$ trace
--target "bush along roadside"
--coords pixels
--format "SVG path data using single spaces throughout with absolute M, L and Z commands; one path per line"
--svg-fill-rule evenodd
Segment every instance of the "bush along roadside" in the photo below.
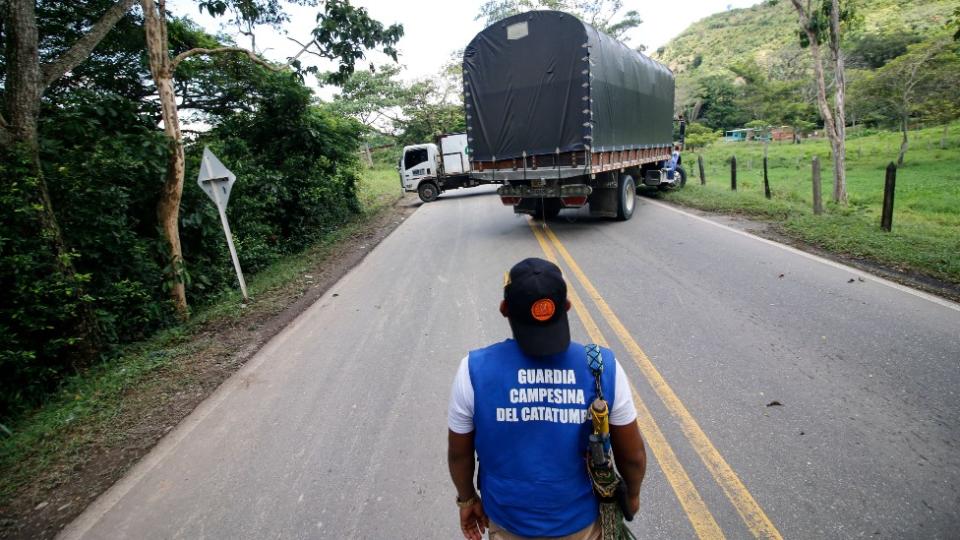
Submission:
M 407 216 L 415 207 L 395 204 L 400 197 L 394 171 L 363 171 L 356 195 L 367 203 L 343 225 L 312 237 L 312 245 L 298 253 L 278 258 L 264 265 L 249 281 L 251 303 L 244 303 L 239 292 L 230 287 L 215 294 L 188 322 L 165 328 L 146 340 L 118 347 L 112 356 L 70 377 L 40 406 L 0 429 L 0 536 L 51 537 L 95 497 L 118 479 L 120 475 L 270 338 L 323 293 Z M 221 235 L 218 252 L 227 252 Z
M 779 233 L 829 252 L 943 283 L 947 288 L 960 289 L 960 186 L 960 123 L 915 131 L 911 136 L 913 143 L 904 165 L 897 170 L 892 232 L 880 228 L 886 167 L 897 158 L 901 135 L 893 132 L 879 132 L 849 139 L 847 144 L 849 205 L 845 206 L 832 203 L 832 176 L 828 142 L 821 140 L 808 140 L 801 144 L 775 143 L 767 148 L 771 199 L 765 199 L 763 183 L 763 145 L 759 143 L 716 143 L 701 151 L 684 152 L 684 164 L 690 179 L 683 190 L 663 194 L 665 200 L 704 210 L 744 215 L 772 223 Z M 821 193 L 826 212 L 818 216 L 813 214 L 812 159 L 817 155 L 823 167 Z M 737 163 L 737 191 L 730 189 L 730 161 L 735 155 Z M 697 163 L 698 155 L 702 156 L 705 165 L 706 185 L 700 185 Z
M 0 307 L 0 334 L 5 344 L 0 354 L 0 424 L 9 425 L 57 388 L 63 378 L 116 354 L 116 347 L 145 338 L 176 323 L 168 293 L 170 271 L 156 217 L 168 149 L 162 133 L 157 133 L 155 112 L 138 101 L 111 92 L 75 92 L 66 94 L 41 122 L 41 170 L 76 273 L 69 279 L 60 273 L 50 245 L 36 235 L 42 215 L 35 211 L 37 186 L 24 164 L 7 154 L 1 163 L 0 280 L 7 295 Z M 301 251 L 361 213 L 358 191 L 361 169 L 357 155 L 362 131 L 361 124 L 313 105 L 310 90 L 291 75 L 260 70 L 245 75 L 254 89 L 244 109 L 229 109 L 208 118 L 213 127 L 187 146 L 187 180 L 182 193 L 180 228 L 188 298 L 195 311 L 203 308 L 237 280 L 223 245 L 223 233 L 214 207 L 194 182 L 203 146 L 208 146 L 239 176 L 227 210 L 244 271 L 252 276 L 282 257 Z M 96 344 L 77 328 L 79 310 L 93 310 L 99 333 Z

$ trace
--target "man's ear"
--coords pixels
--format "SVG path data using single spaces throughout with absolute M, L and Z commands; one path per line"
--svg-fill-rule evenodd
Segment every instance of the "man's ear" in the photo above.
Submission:
M 565 301 L 565 310 L 568 311 L 571 309 L 572 305 L 569 299 Z
M 503 317 L 507 318 L 508 316 L 508 309 L 507 304 L 505 300 L 502 300 L 500 304 L 499 310 Z

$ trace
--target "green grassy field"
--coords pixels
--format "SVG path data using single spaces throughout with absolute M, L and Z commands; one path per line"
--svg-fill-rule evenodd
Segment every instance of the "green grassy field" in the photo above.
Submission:
M 402 194 L 399 177 L 394 165 L 375 162 L 374 167 L 365 169 L 359 187 L 358 196 L 364 211 L 368 213 L 379 209 L 396 201 Z
M 773 143 L 768 147 L 771 200 L 764 199 L 762 177 L 763 144 L 759 143 L 716 143 L 701 151 L 685 151 L 683 162 L 689 176 L 685 189 L 665 194 L 663 199 L 706 210 L 741 214 L 773 222 L 786 234 L 824 249 L 877 262 L 903 270 L 914 271 L 960 285 L 960 122 L 949 125 L 945 139 L 943 126 L 910 132 L 911 145 L 902 168 L 898 169 L 892 233 L 879 229 L 886 165 L 896 159 L 900 141 L 900 133 L 883 132 L 849 137 L 847 143 L 847 186 L 849 205 L 844 207 L 832 203 L 832 161 L 827 140 L 805 141 L 801 144 Z M 824 215 L 814 216 L 812 210 L 811 159 L 818 155 L 822 168 Z M 738 166 L 738 191 L 730 190 L 730 157 L 736 155 Z M 704 157 L 707 184 L 701 187 L 697 171 L 697 154 Z

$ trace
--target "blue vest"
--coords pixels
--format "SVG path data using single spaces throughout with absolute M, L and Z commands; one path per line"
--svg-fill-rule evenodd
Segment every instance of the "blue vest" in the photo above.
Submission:
M 587 409 L 595 396 L 594 378 L 588 369 L 584 346 L 572 342 L 566 352 L 546 357 L 531 357 L 524 354 L 513 339 L 469 353 L 469 373 L 474 392 L 475 445 L 479 463 L 478 482 L 485 510 L 490 519 L 514 534 L 531 537 L 568 535 L 587 527 L 599 517 L 598 503 L 591 486 L 584 459 L 592 426 Z M 601 380 L 605 399 L 612 405 L 615 397 L 615 365 L 613 352 L 603 349 L 605 365 Z

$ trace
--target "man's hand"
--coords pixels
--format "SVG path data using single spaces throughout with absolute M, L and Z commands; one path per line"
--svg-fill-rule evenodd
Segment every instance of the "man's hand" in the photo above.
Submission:
M 473 482 L 475 465 L 474 456 L 474 433 L 460 434 L 450 430 L 448 434 L 448 463 L 451 477 L 456 488 L 458 502 L 465 502 L 474 496 L 474 503 L 467 507 L 460 509 L 460 524 L 462 533 L 467 540 L 481 540 L 485 531 L 489 525 L 489 521 L 483 510 L 482 503 L 476 494 Z
M 468 507 L 459 509 L 461 530 L 466 540 L 482 540 L 485 532 L 489 525 L 489 520 L 485 514 L 481 501 L 478 498 L 475 503 Z

